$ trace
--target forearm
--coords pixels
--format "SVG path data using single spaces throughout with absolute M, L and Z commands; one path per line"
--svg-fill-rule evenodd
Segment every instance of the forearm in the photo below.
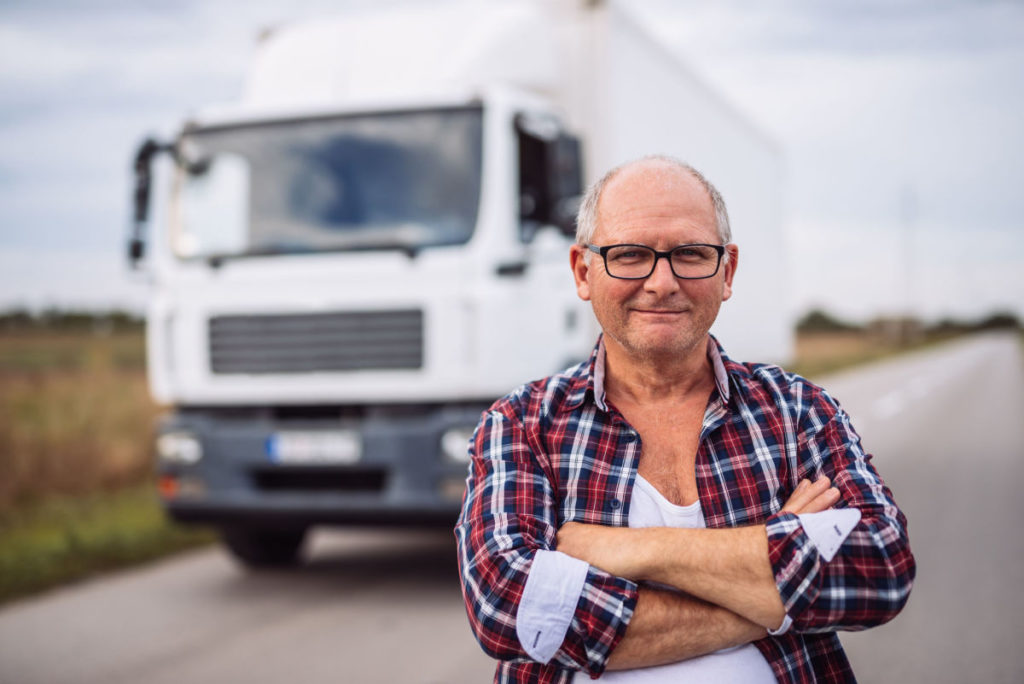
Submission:
M 653 528 L 654 542 L 639 547 L 643 554 L 642 578 L 667 584 L 728 610 L 769 629 L 778 628 L 785 618 L 785 610 L 778 591 L 769 559 L 767 537 L 763 525 L 727 529 L 687 529 Z
M 568 529 L 566 525 L 559 533 L 558 549 L 613 574 L 635 580 L 648 580 L 666 584 L 721 607 L 769 629 L 776 629 L 783 621 L 785 614 L 769 560 L 767 538 L 763 526 L 711 530 L 699 529 L 655 528 L 632 529 L 579 525 Z
M 763 638 L 767 634 L 764 628 L 729 611 L 688 595 L 646 587 L 642 587 L 639 592 L 636 608 L 624 636 L 610 656 L 607 670 L 618 670 L 655 666 L 689 659 Z

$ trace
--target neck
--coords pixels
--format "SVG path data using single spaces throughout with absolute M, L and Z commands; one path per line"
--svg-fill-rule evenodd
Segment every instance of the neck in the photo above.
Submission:
M 667 358 L 649 357 L 638 358 L 629 354 L 619 344 L 605 336 L 605 393 L 614 401 L 651 404 L 660 401 L 675 401 L 689 397 L 696 393 L 707 394 L 714 382 L 714 373 L 707 352 L 707 337 L 691 349 Z

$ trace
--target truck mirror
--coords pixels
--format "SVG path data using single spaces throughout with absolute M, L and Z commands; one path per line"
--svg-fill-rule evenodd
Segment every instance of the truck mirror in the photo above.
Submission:
M 148 220 L 151 184 L 151 170 L 153 157 L 160 152 L 167 151 L 169 146 L 149 137 L 141 144 L 136 153 L 133 163 L 133 168 L 135 180 L 133 198 L 133 220 L 131 237 L 129 242 L 128 255 L 129 263 L 133 268 L 137 267 L 139 261 L 143 258 L 145 251 L 144 229 Z
M 558 124 L 552 118 L 519 114 L 515 120 L 519 150 L 520 219 L 522 223 L 522 238 L 528 242 L 539 226 L 550 225 L 557 227 L 563 234 L 571 236 L 575 234 L 575 219 L 582 191 L 582 170 L 579 139 L 560 131 Z
M 550 212 L 549 221 L 567 235 L 571 236 L 575 234 L 575 221 L 583 190 L 580 140 L 574 136 L 562 133 L 555 138 L 547 142 L 545 158 L 547 163 L 548 195 L 550 199 Z
M 582 198 L 581 194 L 576 196 L 562 198 L 556 202 L 552 210 L 551 223 L 559 228 L 562 233 L 570 237 L 574 237 L 576 232 L 576 221 L 579 208 Z

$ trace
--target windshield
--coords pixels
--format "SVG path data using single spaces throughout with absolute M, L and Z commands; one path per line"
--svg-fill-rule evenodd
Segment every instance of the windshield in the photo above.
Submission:
M 464 243 L 470 238 L 476 221 L 480 189 L 482 129 L 482 109 L 473 107 L 302 120 L 200 130 L 185 134 L 180 141 L 182 156 L 187 160 L 179 174 L 179 212 L 174 235 L 174 251 L 181 257 L 222 256 L 357 249 L 404 249 L 413 252 L 423 247 Z

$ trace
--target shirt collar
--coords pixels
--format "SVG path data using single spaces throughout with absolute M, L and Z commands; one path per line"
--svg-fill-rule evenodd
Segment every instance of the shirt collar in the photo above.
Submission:
M 707 344 L 707 353 L 713 368 L 717 389 L 724 403 L 728 403 L 731 397 L 729 378 L 729 374 L 726 368 L 723 351 L 717 340 L 713 336 L 709 334 Z
M 581 373 L 576 376 L 576 385 L 564 405 L 565 409 L 573 409 L 579 406 L 588 394 L 593 397 L 595 405 L 601 410 L 607 412 L 606 393 L 604 385 L 606 356 L 603 336 L 601 334 L 588 362 L 580 367 Z M 708 357 L 711 362 L 717 389 L 724 403 L 728 403 L 731 397 L 730 376 L 726 366 L 727 358 L 717 340 L 709 333 L 706 348 Z

